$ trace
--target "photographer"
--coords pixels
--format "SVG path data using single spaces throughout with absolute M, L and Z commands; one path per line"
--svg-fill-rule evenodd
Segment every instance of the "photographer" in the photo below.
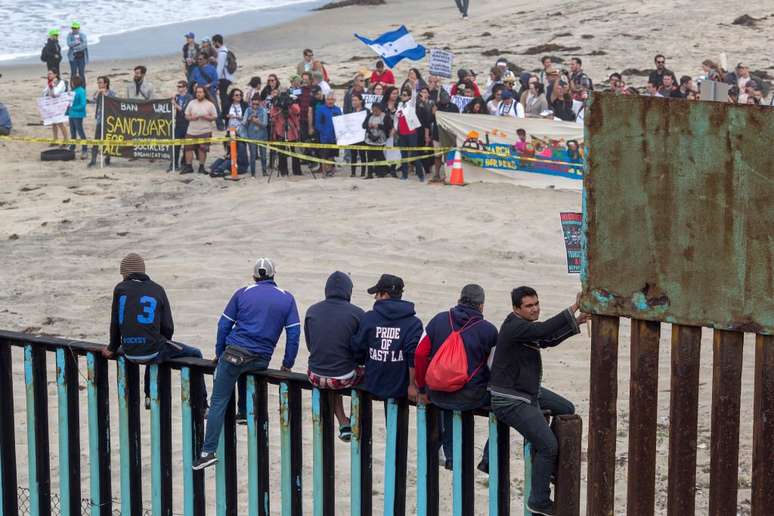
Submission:
M 274 100 L 271 110 L 271 114 L 273 137 L 275 141 L 295 142 L 299 141 L 300 133 L 300 108 L 295 99 L 288 93 L 287 88 L 283 88 Z M 288 176 L 287 154 L 282 153 L 278 153 L 279 167 L 279 174 L 282 176 Z M 293 175 L 302 175 L 299 158 L 293 155 L 292 162 Z M 283 147 L 284 150 L 292 151 L 291 147 Z

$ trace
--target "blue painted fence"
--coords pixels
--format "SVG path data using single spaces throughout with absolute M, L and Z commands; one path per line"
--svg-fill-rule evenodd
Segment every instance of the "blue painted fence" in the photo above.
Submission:
M 91 500 L 91 516 L 107 516 L 118 510 L 123 514 L 143 514 L 140 411 L 141 407 L 140 367 L 119 356 L 115 361 L 117 405 L 110 406 L 107 358 L 102 357 L 100 345 L 0 331 L 0 390 L 3 394 L 0 409 L 0 516 L 18 515 L 11 346 L 22 347 L 26 402 L 27 450 L 31 515 L 51 515 L 51 465 L 49 461 L 49 426 L 46 367 L 48 352 L 55 357 L 58 406 L 59 488 L 61 514 L 71 516 L 81 513 L 82 498 Z M 248 515 L 302 515 L 303 498 L 302 391 L 311 391 L 313 449 L 312 468 L 313 515 L 335 515 L 335 428 L 332 408 L 336 392 L 313 389 L 305 375 L 273 371 L 247 376 L 247 481 Z M 150 428 L 151 488 L 147 502 L 155 516 L 178 514 L 201 516 L 206 512 L 204 471 L 193 471 L 190 466 L 203 441 L 205 407 L 201 392 L 205 376 L 214 373 L 212 361 L 184 359 L 150 367 Z M 486 512 L 491 515 L 510 515 L 509 429 L 486 412 L 454 412 L 452 515 L 457 516 Z M 374 500 L 372 456 L 372 400 L 367 392 L 351 391 L 352 436 L 350 459 L 350 500 L 352 516 L 367 516 L 375 512 L 390 516 L 405 516 L 410 405 L 407 400 L 388 400 L 384 405 L 386 421 L 383 500 Z M 439 515 L 439 466 L 440 412 L 435 406 L 416 406 L 416 501 L 407 505 L 420 516 Z M 217 516 L 237 514 L 238 477 L 237 462 L 235 406 L 233 398 L 226 415 L 215 471 Z M 488 418 L 490 476 L 488 503 L 475 507 L 473 428 L 475 415 Z M 170 376 L 173 370 L 181 375 L 182 471 L 175 472 L 175 489 L 183 488 L 182 507 L 173 507 L 173 473 Z M 268 393 L 270 385 L 278 389 L 280 440 L 281 472 L 279 478 L 270 478 Z M 80 459 L 81 451 L 78 398 L 79 378 L 84 378 L 88 399 L 88 465 L 91 474 L 87 492 L 81 493 Z M 111 409 L 119 417 L 119 465 L 110 464 L 111 438 L 109 420 Z M 114 507 L 110 472 L 113 466 L 119 467 L 120 506 Z M 270 498 L 270 482 L 280 483 L 280 500 Z M 87 364 L 86 375 L 78 370 L 79 358 Z M 567 503 L 562 514 L 579 514 Z M 576 485 L 579 494 L 579 479 L 569 479 L 564 483 Z M 578 427 L 578 467 L 579 472 L 580 431 Z

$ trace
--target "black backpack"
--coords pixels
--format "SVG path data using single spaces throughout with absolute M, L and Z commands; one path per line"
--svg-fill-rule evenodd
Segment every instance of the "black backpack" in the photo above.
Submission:
M 234 53 L 228 49 L 226 59 L 226 65 L 225 67 L 229 74 L 234 74 L 237 70 L 238 65 L 237 64 L 237 59 Z

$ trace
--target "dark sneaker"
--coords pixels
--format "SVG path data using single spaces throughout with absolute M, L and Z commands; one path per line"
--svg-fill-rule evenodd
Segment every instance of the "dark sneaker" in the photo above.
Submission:
M 189 174 L 194 172 L 193 167 L 192 165 L 188 164 L 185 165 L 184 164 L 179 173 L 182 175 L 183 174 Z
M 237 413 L 235 417 L 235 420 L 237 424 L 242 425 L 246 425 L 247 423 L 247 419 L 245 414 L 243 413 Z
M 218 460 L 214 453 L 210 453 L 202 452 L 200 456 L 195 460 L 192 466 L 192 470 L 201 470 L 214 464 L 217 463 Z
M 488 475 L 489 473 L 489 465 L 487 461 L 482 460 L 477 464 L 477 469 L 483 473 Z
M 208 174 L 208 173 L 205 168 L 204 164 L 199 163 L 198 172 L 201 174 Z
M 532 504 L 528 501 L 527 506 L 528 511 L 535 515 L 555 516 L 554 505 L 551 501 L 547 506 L 537 506 Z
M 97 165 L 95 161 L 91 161 L 87 164 L 87 168 L 91 168 Z
M 339 428 L 339 439 L 345 442 L 351 442 L 352 430 L 350 425 L 341 425 Z

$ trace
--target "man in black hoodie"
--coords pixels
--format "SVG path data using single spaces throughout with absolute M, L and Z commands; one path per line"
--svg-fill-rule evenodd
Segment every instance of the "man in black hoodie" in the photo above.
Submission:
M 353 335 L 357 333 L 364 311 L 350 302 L 353 284 L 348 275 L 338 270 L 329 276 L 325 288 L 325 300 L 314 304 L 307 310 L 304 323 L 304 332 L 306 344 L 310 354 L 308 362 L 308 378 L 318 388 L 339 390 L 351 388 L 362 380 L 363 369 L 358 367 L 350 347 Z M 339 424 L 339 438 L 347 443 L 351 438 L 351 423 L 344 410 L 342 398 L 339 394 L 334 405 L 334 412 Z
M 361 320 L 360 328 L 352 340 L 352 350 L 359 363 L 365 364 L 365 376 L 362 387 L 376 398 L 382 400 L 406 398 L 416 400 L 417 393 L 414 377 L 414 354 L 423 330 L 422 322 L 416 317 L 413 303 L 402 300 L 404 285 L 403 280 L 399 277 L 388 274 L 383 274 L 376 285 L 366 291 L 375 296 L 376 301 L 372 310 L 366 313 Z
M 590 317 L 584 313 L 574 316 L 579 308 L 579 295 L 574 304 L 548 320 L 539 323 L 540 308 L 537 292 L 529 287 L 523 286 L 515 289 L 511 293 L 513 312 L 507 316 L 500 330 L 491 370 L 489 389 L 491 393 L 491 407 L 498 419 L 516 429 L 532 445 L 534 454 L 532 474 L 531 493 L 526 508 L 534 514 L 554 515 L 553 504 L 550 499 L 550 478 L 556 466 L 558 447 L 556 438 L 542 413 L 543 409 L 549 410 L 553 416 L 574 413 L 573 403 L 541 386 L 543 369 L 540 349 L 556 346 L 569 337 L 580 332 L 579 326 Z
M 102 351 L 105 358 L 112 358 L 120 346 L 126 360 L 147 365 L 160 363 L 170 359 L 187 357 L 202 358 L 201 350 L 171 340 L 174 330 L 170 304 L 163 287 L 152 281 L 145 272 L 145 264 L 143 258 L 137 254 L 131 253 L 122 259 L 119 270 L 124 279 L 114 289 L 111 313 L 110 338 L 109 346 Z M 150 409 L 150 390 L 149 367 L 145 368 L 145 408 Z

